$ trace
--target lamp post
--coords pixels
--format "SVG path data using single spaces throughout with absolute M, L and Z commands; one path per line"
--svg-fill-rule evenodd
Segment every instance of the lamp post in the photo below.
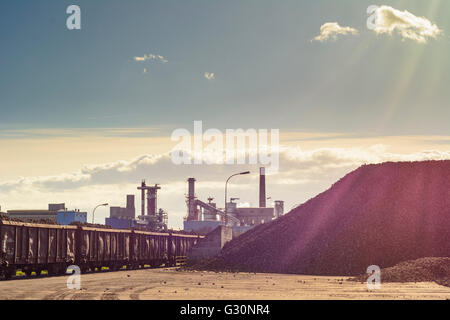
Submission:
M 94 224 L 94 220 L 95 214 L 96 209 L 101 206 L 108 206 L 108 203 L 103 203 L 105 204 L 100 204 L 95 207 L 93 211 L 92 224 Z
M 225 189 L 225 222 L 225 226 L 229 225 L 228 224 L 227 207 L 227 185 L 230 179 L 235 176 L 242 175 L 250 174 L 250 171 L 244 171 L 246 172 L 237 173 L 232 175 L 226 180 Z

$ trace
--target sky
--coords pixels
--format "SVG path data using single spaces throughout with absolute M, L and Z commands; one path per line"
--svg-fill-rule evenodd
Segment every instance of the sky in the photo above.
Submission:
M 204 128 L 233 129 L 241 128 L 280 129 L 280 172 L 268 177 L 268 189 L 272 200 L 285 200 L 287 209 L 301 203 L 330 187 L 334 182 L 361 164 L 405 160 L 450 159 L 449 105 L 450 97 L 450 2 L 445 0 L 372 1 L 356 0 L 329 1 L 270 0 L 160 0 L 35 1 L 3 0 L 0 12 L 0 201 L 2 211 L 20 208 L 45 208 L 48 202 L 66 202 L 68 207 L 91 211 L 96 204 L 106 202 L 124 206 L 126 193 L 135 193 L 141 179 L 162 184 L 159 204 L 169 211 L 169 225 L 181 228 L 185 209 L 186 178 L 194 176 L 198 179 L 198 195 L 202 200 L 212 194 L 220 204 L 227 175 L 241 169 L 251 169 L 253 175 L 236 179 L 230 192 L 244 205 L 257 205 L 257 165 L 239 166 L 174 166 L 167 154 L 174 145 L 170 135 L 177 127 L 193 131 L 193 121 L 203 121 Z M 66 9 L 71 3 L 81 7 L 81 30 L 68 30 Z M 367 7 L 377 5 L 375 25 L 369 30 Z M 101 223 L 108 212 L 108 208 L 98 208 L 96 221 Z

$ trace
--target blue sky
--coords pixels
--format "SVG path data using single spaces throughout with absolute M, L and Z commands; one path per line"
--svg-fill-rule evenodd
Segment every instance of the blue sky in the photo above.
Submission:
M 269 0 L 131 0 L 49 1 L 1 0 L 0 9 L 0 203 L 2 210 L 44 208 L 51 202 L 66 202 L 68 208 L 90 211 L 99 203 L 121 206 L 130 192 L 139 197 L 136 187 L 142 178 L 163 185 L 158 204 L 169 211 L 169 226 L 180 227 L 186 213 L 185 198 L 187 177 L 197 177 L 199 199 L 213 196 L 223 200 L 224 178 L 240 169 L 251 170 L 253 174 L 234 183 L 230 188 L 230 196 L 239 198 L 243 207 L 257 202 L 258 166 L 175 166 L 167 155 L 173 146 L 170 135 L 178 127 L 192 131 L 194 119 L 203 121 L 204 128 L 233 129 L 280 129 L 280 172 L 268 177 L 268 193 L 273 199 L 285 200 L 288 209 L 318 194 L 347 173 L 365 163 L 450 159 L 450 107 L 450 0 L 371 1 L 367 0 Z M 369 5 L 386 5 L 389 9 L 378 12 L 382 18 L 395 14 L 394 20 L 379 21 L 377 32 L 366 27 Z M 81 6 L 82 30 L 69 31 L 66 27 L 66 9 L 71 3 Z M 333 23 L 336 40 L 313 41 L 329 23 Z M 417 32 L 432 29 L 432 24 L 441 31 L 437 37 L 427 36 L 426 42 L 417 41 Z M 396 28 L 391 34 L 384 32 L 399 17 L 411 24 L 407 29 Z M 103 223 L 109 208 L 98 208 L 96 222 Z M 142 61 L 134 60 L 145 55 L 160 55 L 165 58 Z M 205 72 L 214 73 L 214 79 L 205 79 Z
M 193 120 L 202 120 L 212 127 L 225 128 L 248 127 L 319 131 L 351 131 L 362 135 L 379 134 L 448 134 L 450 66 L 448 35 L 422 44 L 395 36 L 377 35 L 366 29 L 366 9 L 373 1 L 269 1 L 265 0 L 231 1 L 141 1 L 42 1 L 4 0 L 0 14 L 0 37 L 3 48 L 0 52 L 0 107 L 1 113 L 0 126 L 4 128 L 63 128 L 142 127 L 161 126 L 170 129 L 182 126 L 191 126 Z M 449 29 L 450 2 L 434 0 L 430 1 L 385 1 L 381 3 L 426 17 L 445 31 Z M 310 42 L 328 20 L 359 29 L 360 35 L 326 43 Z M 72 3 L 80 5 L 82 12 L 82 31 L 68 31 L 65 27 L 66 7 Z M 410 82 L 395 105 L 395 112 L 388 112 L 395 86 L 406 73 Z M 169 63 L 147 63 L 147 73 L 143 73 L 144 64 L 134 61 L 133 57 L 151 53 L 164 56 Z M 410 57 L 420 53 L 413 74 L 407 73 L 411 68 Z M 203 77 L 204 72 L 215 72 L 215 81 L 209 81 Z

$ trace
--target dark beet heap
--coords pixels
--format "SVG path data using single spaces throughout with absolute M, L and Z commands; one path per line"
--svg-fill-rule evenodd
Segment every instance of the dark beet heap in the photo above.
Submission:
M 389 163 L 363 166 L 347 175 L 326 191 L 293 210 L 278 220 L 259 226 L 228 243 L 220 255 L 203 266 L 210 269 L 325 275 L 355 275 L 364 273 L 369 265 L 377 265 L 383 268 L 392 266 L 400 262 L 425 257 L 450 257 L 450 161 L 413 162 Z
M 422 258 L 415 260 L 402 262 L 392 267 L 386 268 L 381 270 L 381 282 L 427 282 L 434 281 L 442 285 L 450 287 L 450 258 L 434 258 Z M 349 280 L 366 282 L 368 278 L 367 273 Z

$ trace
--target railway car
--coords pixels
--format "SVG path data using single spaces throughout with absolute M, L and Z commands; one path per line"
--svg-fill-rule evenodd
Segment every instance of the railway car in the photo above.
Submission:
M 121 230 L 84 227 L 80 226 L 77 231 L 77 240 L 76 263 L 80 268 L 81 272 L 84 273 L 90 270 L 92 271 L 101 270 L 101 268 L 106 267 L 114 271 L 119 269 L 125 265 L 129 265 L 132 260 L 132 253 L 130 250 L 133 232 L 130 230 Z
M 170 239 L 171 243 L 170 248 L 171 248 L 170 253 L 170 259 L 169 263 L 171 266 L 175 266 L 179 263 L 185 263 L 187 254 L 187 251 L 197 243 L 199 239 L 199 236 L 195 235 L 177 234 L 172 234 Z
M 49 275 L 64 274 L 68 265 L 74 264 L 76 257 L 76 240 L 77 226 L 46 225 L 7 221 L 0 221 L 0 271 L 5 279 L 7 279 L 16 274 L 17 269 L 21 269 L 28 277 L 34 271 L 39 276 L 44 269 L 48 271 Z
M 8 279 L 15 274 L 17 270 L 21 270 L 29 277 L 34 271 L 38 276 L 46 269 L 49 275 L 65 274 L 68 266 L 73 265 L 79 266 L 82 273 L 100 270 L 107 268 L 113 271 L 123 268 L 134 269 L 146 267 L 175 266 L 186 261 L 187 251 L 202 237 L 195 235 L 190 235 L 167 232 L 153 232 L 133 230 L 122 230 L 95 228 L 82 226 L 71 226 L 49 225 L 7 221 L 0 221 L 0 278 Z
M 146 265 L 153 267 L 158 267 L 167 264 L 170 254 L 168 251 L 168 246 L 171 235 L 168 233 L 159 233 L 143 231 L 133 231 L 133 259 L 132 268 L 144 267 Z

